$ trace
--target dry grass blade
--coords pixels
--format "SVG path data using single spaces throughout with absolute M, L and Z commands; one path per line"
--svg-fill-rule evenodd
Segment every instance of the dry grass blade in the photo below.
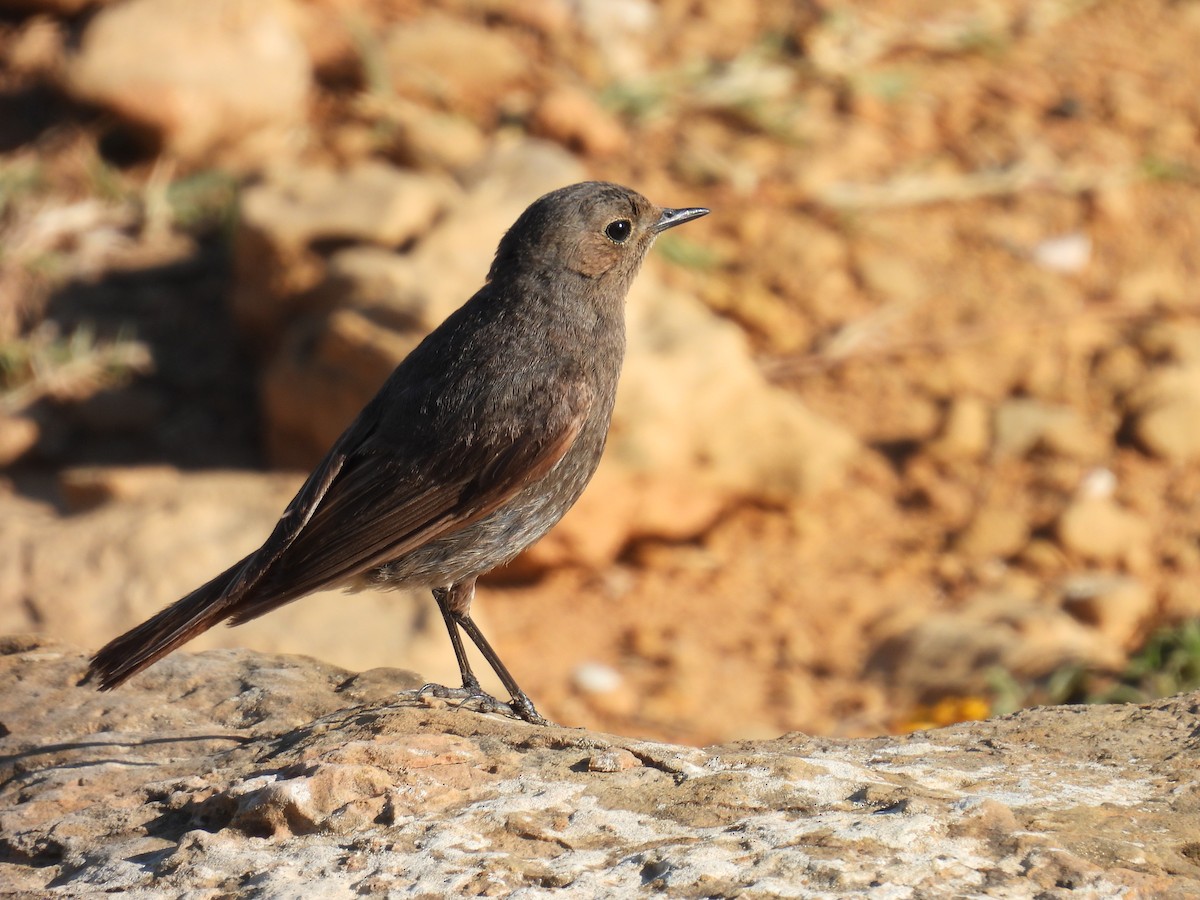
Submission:
M 65 340 L 36 337 L 23 343 L 20 352 L 21 358 L 14 366 L 12 358 L 5 360 L 5 368 L 22 370 L 23 375 L 14 386 L 0 393 L 0 412 L 11 414 L 20 412 L 41 399 L 68 400 L 84 399 L 100 390 L 123 382 L 133 375 L 151 371 L 153 364 L 149 349 L 142 342 L 121 338 L 105 342 L 97 341 L 88 329 L 81 329 Z

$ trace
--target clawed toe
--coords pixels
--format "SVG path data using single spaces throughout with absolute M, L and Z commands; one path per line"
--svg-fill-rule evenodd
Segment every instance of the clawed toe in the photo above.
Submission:
M 456 688 L 434 683 L 427 683 L 417 693 L 418 697 L 428 695 L 436 698 L 454 702 L 456 708 L 468 707 L 484 713 L 495 713 L 511 716 L 516 714 L 512 707 L 477 687 L 460 687 Z
M 468 685 L 456 688 L 434 683 L 428 683 L 415 692 L 416 697 L 430 696 L 454 702 L 456 708 L 470 708 L 483 713 L 495 713 L 522 719 L 532 724 L 545 725 L 551 724 L 538 713 L 531 702 L 523 695 L 508 703 L 499 700 L 476 685 Z

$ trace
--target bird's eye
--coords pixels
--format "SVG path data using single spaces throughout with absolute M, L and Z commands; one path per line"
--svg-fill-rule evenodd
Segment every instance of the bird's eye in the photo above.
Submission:
M 604 230 L 605 235 L 615 243 L 620 244 L 625 242 L 631 234 L 632 227 L 630 221 L 625 219 L 618 219 L 608 224 Z

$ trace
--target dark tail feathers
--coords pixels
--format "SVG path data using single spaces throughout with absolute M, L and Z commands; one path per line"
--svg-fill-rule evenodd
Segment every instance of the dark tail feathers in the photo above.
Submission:
M 235 597 L 229 596 L 228 590 L 248 560 L 243 560 L 143 623 L 105 645 L 92 659 L 85 682 L 97 679 L 99 690 L 111 690 L 228 616 Z

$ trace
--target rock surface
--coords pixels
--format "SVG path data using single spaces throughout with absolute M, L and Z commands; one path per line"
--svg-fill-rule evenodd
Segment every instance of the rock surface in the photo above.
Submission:
M 235 289 L 230 302 L 240 329 L 261 342 L 279 334 L 306 304 L 305 296 L 325 275 L 324 259 L 315 249 L 323 243 L 342 245 L 359 241 L 365 248 L 394 248 L 421 237 L 457 193 L 452 182 L 415 174 L 376 162 L 365 162 L 337 173 L 314 167 L 279 166 L 268 172 L 264 181 L 243 191 L 234 246 Z
M 104 8 L 87 27 L 79 51 L 69 63 L 68 85 L 75 98 L 110 109 L 127 122 L 154 134 L 169 155 L 194 162 L 210 162 L 214 153 L 225 163 L 241 166 L 269 159 L 285 145 L 289 132 L 304 127 L 312 72 L 309 58 L 293 24 L 293 10 L 284 0 L 266 3 L 224 0 L 196 4 L 181 0 L 132 0 Z
M 842 742 L 799 735 L 699 749 L 487 716 L 396 693 L 421 683 L 412 672 L 376 669 L 356 675 L 309 659 L 230 652 L 178 654 L 111 695 L 75 685 L 86 665 L 81 653 L 34 638 L 12 636 L 0 645 L 0 880 L 14 896 L 70 895 L 304 896 L 318 883 L 322 897 L 412 894 L 628 897 L 645 887 L 684 897 L 787 896 L 1189 897 L 1200 893 L 1200 783 L 1195 766 L 1200 744 L 1200 697 L 1184 695 L 1147 705 L 1040 708 L 999 719 L 899 737 Z

